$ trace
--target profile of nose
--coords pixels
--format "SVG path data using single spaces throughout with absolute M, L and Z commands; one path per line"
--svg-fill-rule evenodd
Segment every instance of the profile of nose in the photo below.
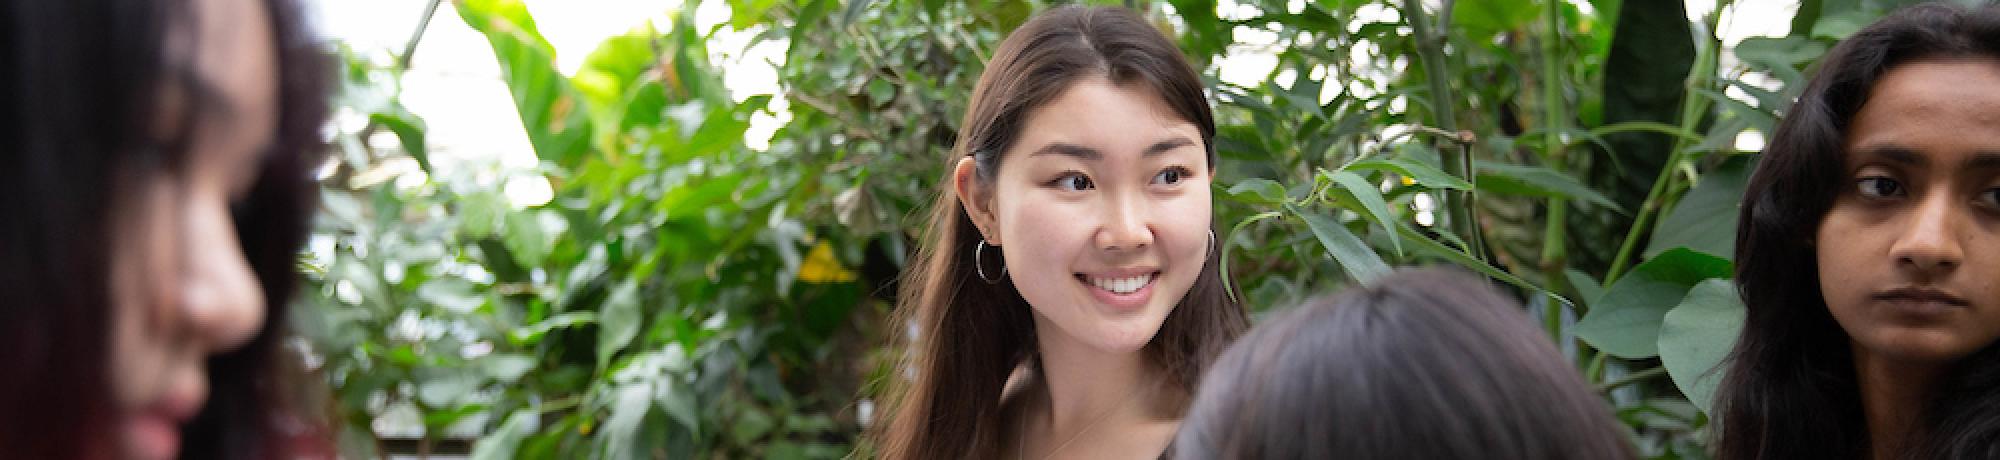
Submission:
M 183 266 L 180 273 L 171 274 L 177 281 L 175 294 L 184 334 L 188 334 L 210 353 L 220 353 L 233 350 L 248 342 L 262 328 L 264 317 L 264 292 L 253 272 L 235 234 L 234 225 L 225 210 L 208 216 L 198 216 L 191 221 L 190 230 L 183 243 Z
M 1955 204 L 1944 194 L 1932 194 L 1934 198 L 1927 198 L 1915 208 L 1891 248 L 1891 253 L 1900 267 L 1915 270 L 1925 275 L 1936 275 L 1956 267 L 1961 263 L 1964 256 L 1960 239 L 1961 233 L 1960 228 L 1965 210 Z

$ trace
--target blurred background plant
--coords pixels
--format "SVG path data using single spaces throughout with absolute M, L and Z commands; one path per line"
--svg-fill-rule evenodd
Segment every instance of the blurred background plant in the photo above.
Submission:
M 314 371 L 331 385 L 344 456 L 434 455 L 485 458 L 831 458 L 861 452 L 880 383 L 896 376 L 886 338 L 911 331 L 886 323 L 898 274 L 920 231 L 917 217 L 940 179 L 971 87 L 997 40 L 1049 3 L 1001 0 L 852 1 L 728 0 L 661 6 L 658 17 L 600 42 L 580 60 L 559 55 L 521 0 L 430 0 L 403 47 L 382 51 L 331 42 L 343 65 L 318 225 L 301 265 L 310 283 L 295 325 Z M 1703 409 L 1742 314 L 1729 280 L 1737 199 L 1766 133 L 1802 84 L 1806 70 L 1831 44 L 1902 2 L 1898 0 L 1806 0 L 1773 8 L 1792 17 L 1745 17 L 1735 1 L 1419 0 L 1125 1 L 1174 35 L 1210 81 L 1220 126 L 1218 208 L 1232 290 L 1257 312 L 1284 308 L 1309 295 L 1372 279 L 1399 264 L 1455 263 L 1513 288 L 1625 423 L 1648 458 L 1703 458 Z M 410 109 L 407 72 L 433 21 L 469 25 L 493 55 L 506 99 L 534 160 L 525 164 L 442 155 L 427 120 Z M 725 85 L 726 61 L 754 47 L 780 50 L 767 62 L 776 84 L 755 95 Z M 1777 25 L 1767 37 L 1724 36 L 1717 31 L 1746 21 Z

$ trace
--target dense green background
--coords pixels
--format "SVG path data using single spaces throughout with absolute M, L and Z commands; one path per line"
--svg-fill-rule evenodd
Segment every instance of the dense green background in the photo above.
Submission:
M 895 353 L 885 348 L 894 278 L 921 232 L 918 217 L 934 191 L 972 85 L 998 39 L 1048 3 L 998 0 L 927 1 L 731 0 L 729 28 L 789 42 L 778 94 L 732 100 L 686 5 L 667 22 L 606 40 L 570 78 L 555 70 L 552 50 L 519 0 L 456 0 L 441 4 L 436 21 L 464 21 L 488 38 L 555 199 L 523 210 L 510 205 L 497 182 L 476 172 L 432 169 L 422 121 L 399 104 L 397 64 L 376 64 L 347 49 L 339 106 L 370 117 L 367 127 L 338 132 L 315 239 L 333 243 L 302 260 L 310 282 L 295 325 L 333 393 L 327 409 L 341 422 L 340 447 L 350 456 L 469 449 L 476 458 L 828 458 L 868 449 L 860 434 Z M 1805 0 L 1787 37 L 1746 39 L 1724 60 L 1712 17 L 1690 23 L 1680 1 L 1589 0 L 1589 13 L 1566 1 L 1462 0 L 1420 10 L 1416 0 L 1253 1 L 1247 19 L 1222 20 L 1212 0 L 1126 1 L 1173 35 L 1209 77 L 1221 128 L 1217 210 L 1233 289 L 1256 311 L 1284 308 L 1308 295 L 1379 277 L 1390 266 L 1444 263 L 1469 267 L 1511 287 L 1616 411 L 1648 458 L 1703 458 L 1703 403 L 1742 314 L 1729 278 L 1737 198 L 1756 154 L 1735 149 L 1739 131 L 1769 132 L 1812 62 L 1834 42 L 1900 2 L 1889 0 Z M 1219 82 L 1213 63 L 1245 29 L 1276 34 L 1278 64 L 1265 83 L 1248 87 Z M 748 118 L 781 97 L 793 115 L 762 152 L 744 146 Z M 415 412 L 425 434 L 403 441 L 372 428 L 387 411 Z M 412 157 L 426 174 L 414 187 L 385 176 L 389 163 Z

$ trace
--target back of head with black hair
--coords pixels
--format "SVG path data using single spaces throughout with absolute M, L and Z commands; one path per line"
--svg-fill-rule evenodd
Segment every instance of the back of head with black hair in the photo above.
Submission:
M 1221 356 L 1205 379 L 1175 441 L 1172 454 L 1179 458 L 1282 459 L 1342 458 L 1627 459 L 1635 456 L 1605 404 L 1515 304 L 1473 277 L 1443 269 L 1402 272 L 1331 297 L 1322 297 L 1267 319 Z

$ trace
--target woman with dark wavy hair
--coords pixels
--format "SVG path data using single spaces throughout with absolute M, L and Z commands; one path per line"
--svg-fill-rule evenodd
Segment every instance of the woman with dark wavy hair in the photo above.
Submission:
M 1738 233 L 1737 278 L 1749 314 L 1716 400 L 1719 458 L 1732 460 L 1815 458 L 2000 458 L 2000 250 L 2000 7 L 1968 8 L 1931 3 L 1898 11 L 1844 40 L 1824 57 L 1814 78 L 1778 125 L 1745 194 Z
M 302 27 L 299 9 L 288 0 L 0 0 L 0 197 L 0 369 L 0 456 L 12 458 L 295 458 L 328 455 L 322 424 L 294 412 L 296 354 L 281 348 L 287 301 L 294 290 L 296 255 L 306 233 L 315 194 L 310 175 L 322 120 L 325 58 Z

